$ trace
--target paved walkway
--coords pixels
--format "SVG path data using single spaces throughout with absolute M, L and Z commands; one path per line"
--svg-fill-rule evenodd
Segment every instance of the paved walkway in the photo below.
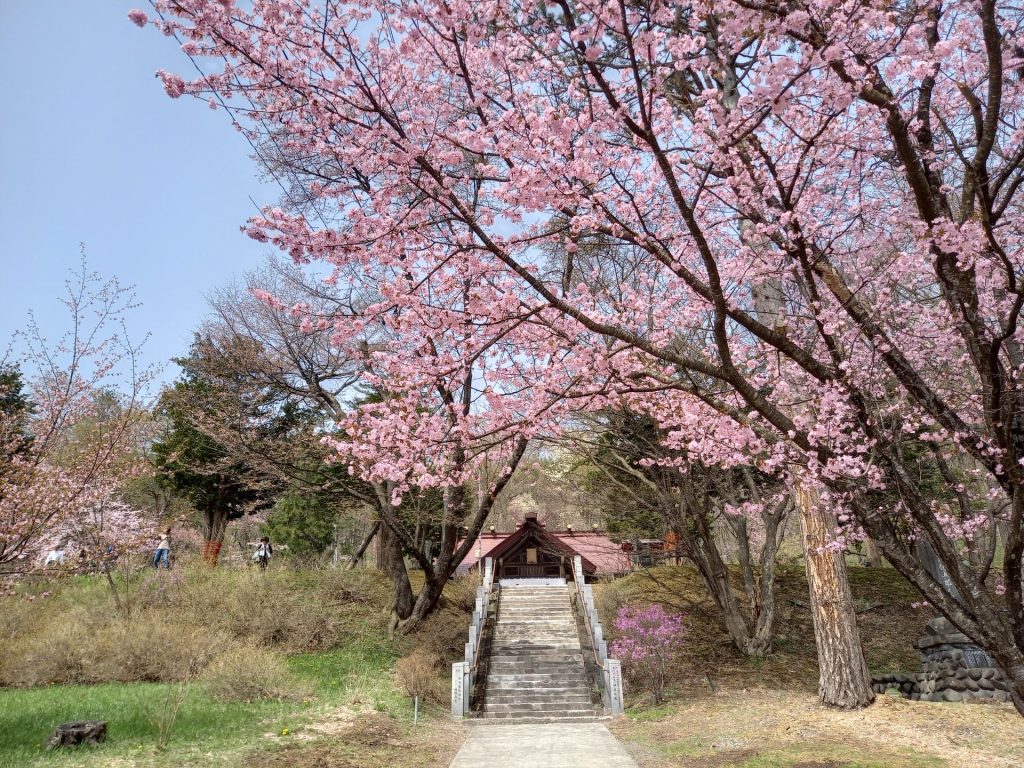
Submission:
M 471 724 L 470 734 L 451 764 L 451 768 L 636 768 L 637 765 L 604 725 L 598 722 L 580 723 L 509 724 L 477 722 Z

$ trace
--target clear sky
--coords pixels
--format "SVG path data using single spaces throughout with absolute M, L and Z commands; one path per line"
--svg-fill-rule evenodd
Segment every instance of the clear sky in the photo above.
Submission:
M 135 285 L 143 306 L 130 317 L 133 335 L 153 334 L 145 349 L 147 362 L 161 362 L 187 351 L 192 332 L 207 312 L 203 294 L 258 264 L 269 248 L 245 237 L 238 229 L 256 210 L 249 198 L 260 204 L 277 201 L 279 187 L 261 182 L 247 142 L 231 126 L 227 115 L 192 99 L 168 99 L 153 73 L 160 67 L 189 77 L 192 66 L 174 41 L 149 28 L 139 29 L 126 19 L 132 7 L 149 8 L 145 0 L 0 0 L 0 356 L 12 332 L 23 324 L 31 307 L 47 334 L 58 337 L 65 317 L 57 300 L 69 268 L 78 265 L 80 242 L 85 244 L 91 269 Z M 163 378 L 172 378 L 178 371 L 170 365 Z

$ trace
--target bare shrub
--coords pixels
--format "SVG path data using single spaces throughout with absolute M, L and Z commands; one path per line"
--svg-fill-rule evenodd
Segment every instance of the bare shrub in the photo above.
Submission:
M 3 674 L 2 682 L 7 685 L 24 686 L 97 682 L 102 678 L 96 667 L 97 657 L 88 622 L 84 620 L 85 611 L 54 616 L 42 631 L 35 632 L 8 646 L 0 670 Z
M 312 696 L 312 686 L 289 671 L 282 657 L 275 653 L 262 649 L 243 646 L 223 653 L 205 670 L 200 679 L 205 690 L 212 698 L 225 702 L 249 702 L 265 699 L 297 701 Z
M 156 751 L 164 751 L 172 735 L 179 714 L 188 696 L 190 690 L 188 682 L 183 681 L 172 686 L 156 701 L 146 707 L 147 718 L 156 732 Z
M 401 687 L 409 697 L 417 697 L 442 702 L 446 698 L 442 695 L 440 682 L 438 678 L 439 660 L 434 654 L 422 649 L 418 649 L 409 655 L 398 660 L 396 664 L 396 674 Z
M 617 585 L 613 582 L 595 585 L 594 589 L 595 607 L 602 625 L 606 630 L 612 626 L 620 608 L 624 603 L 624 598 Z
M 38 613 L 35 604 L 19 597 L 0 598 L 0 651 L 4 644 L 15 641 L 29 632 Z
M 224 652 L 233 642 L 225 633 L 194 624 L 181 625 L 165 614 L 148 612 L 131 621 L 115 620 L 82 609 L 50 614 L 16 642 L 0 646 L 0 684 L 19 686 L 80 683 L 156 681 L 163 682 L 185 680 L 196 675 L 216 656 Z
M 351 570 L 345 569 L 332 569 L 321 572 L 318 592 L 329 602 L 338 605 L 349 605 L 363 603 L 378 603 L 387 598 L 387 585 L 379 571 L 366 569 Z
M 451 580 L 445 587 L 443 594 L 443 601 L 455 610 L 470 614 L 474 611 L 477 588 L 481 585 L 476 573 Z
M 100 653 L 97 672 L 104 679 L 126 682 L 141 681 L 171 682 L 192 679 L 206 668 L 213 659 L 227 651 L 234 643 L 226 633 L 213 628 L 175 622 L 172 617 L 157 613 L 148 613 L 132 622 L 106 627 L 93 641 Z

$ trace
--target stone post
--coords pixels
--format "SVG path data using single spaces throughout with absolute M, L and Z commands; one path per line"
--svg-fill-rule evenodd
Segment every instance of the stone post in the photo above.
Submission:
M 606 678 L 606 683 L 608 694 L 608 705 L 612 715 L 622 714 L 624 710 L 623 687 L 622 683 L 621 662 L 615 659 L 606 659 L 604 663 Z
M 452 665 L 451 711 L 452 717 L 458 719 L 464 717 L 467 710 L 467 706 L 466 697 L 467 693 L 465 679 L 468 674 L 469 664 L 462 662 L 457 662 Z

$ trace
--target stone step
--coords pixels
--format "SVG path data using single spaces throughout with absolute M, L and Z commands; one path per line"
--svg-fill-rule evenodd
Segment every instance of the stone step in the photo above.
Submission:
M 490 670 L 499 667 L 519 667 L 526 665 L 533 667 L 550 667 L 554 669 L 583 669 L 583 655 L 579 652 L 555 653 L 549 652 L 543 653 L 506 653 L 502 655 L 490 656 Z
M 542 621 L 546 619 L 563 620 L 569 619 L 574 617 L 571 611 L 567 609 L 563 610 L 557 610 L 553 609 L 541 611 L 526 608 L 512 607 L 507 607 L 499 611 L 499 621 L 504 621 L 514 619 L 520 619 L 526 621 Z
M 566 649 L 564 653 L 559 653 L 550 651 L 538 653 L 509 653 L 507 649 L 499 655 L 491 655 L 490 660 L 490 666 L 520 666 L 526 664 L 534 666 L 540 665 L 551 666 L 555 668 L 566 667 L 583 668 L 583 658 L 578 650 Z
M 586 676 L 581 668 L 577 670 L 568 670 L 563 673 L 522 673 L 508 674 L 492 673 L 488 679 L 488 684 L 503 685 L 516 684 L 525 686 L 536 685 L 544 687 L 551 687 L 577 683 L 586 684 Z
M 544 694 L 554 692 L 560 692 L 568 694 L 585 693 L 589 694 L 591 689 L 587 681 L 581 676 L 575 680 L 555 681 L 548 680 L 524 681 L 520 679 L 502 680 L 492 680 L 487 687 L 487 692 L 507 692 L 511 691 L 520 692 L 524 695 L 532 695 L 536 693 Z
M 512 679 L 531 678 L 535 676 L 550 686 L 559 686 L 581 684 L 587 679 L 585 673 L 581 668 L 569 669 L 562 671 L 519 669 L 514 671 L 503 669 L 496 670 L 492 668 L 488 687 L 492 684 L 505 686 L 517 684 Z
M 583 659 L 582 650 L 578 643 L 550 643 L 542 647 L 526 647 L 519 645 L 508 644 L 499 646 L 492 646 L 492 652 L 490 658 L 494 660 L 511 662 L 529 660 L 557 662 L 569 662 L 582 663 Z
M 501 588 L 497 612 L 497 620 L 492 638 L 483 705 L 484 718 L 520 722 L 594 721 L 603 713 L 593 702 L 593 693 L 585 671 L 576 618 L 567 586 L 508 585 Z
M 518 609 L 535 608 L 541 610 L 568 610 L 572 604 L 568 599 L 553 600 L 545 598 L 513 597 L 501 597 L 498 603 L 499 607 Z
M 484 698 L 485 704 L 544 704 L 548 703 L 569 705 L 577 704 L 594 705 L 589 691 L 567 693 L 562 691 L 556 690 L 540 693 L 535 691 L 511 690 L 490 691 L 489 689 Z
M 547 713 L 571 714 L 594 713 L 595 707 L 591 702 L 570 703 L 554 701 L 553 702 L 485 703 L 483 711 L 498 713 L 519 713 L 528 714 Z
M 598 713 L 598 709 L 591 713 L 579 715 L 573 714 L 556 714 L 556 713 L 529 715 L 514 713 L 482 713 L 482 719 L 486 719 L 489 723 L 514 725 L 523 724 L 536 724 L 570 722 L 596 722 L 611 719 Z
M 567 680 L 539 681 L 534 688 L 519 682 L 509 682 L 490 684 L 486 687 L 485 696 L 498 695 L 513 697 L 515 701 L 530 701 L 536 696 L 543 698 L 551 698 L 555 693 L 559 696 L 570 696 L 580 695 L 590 701 L 591 689 L 585 680 L 581 678 Z
M 505 627 L 514 628 L 526 637 L 542 631 L 544 627 L 548 626 L 558 629 L 570 629 L 575 630 L 577 626 L 572 617 L 547 617 L 539 618 L 533 617 L 529 618 L 514 616 L 503 616 L 498 619 L 495 626 L 499 629 Z

